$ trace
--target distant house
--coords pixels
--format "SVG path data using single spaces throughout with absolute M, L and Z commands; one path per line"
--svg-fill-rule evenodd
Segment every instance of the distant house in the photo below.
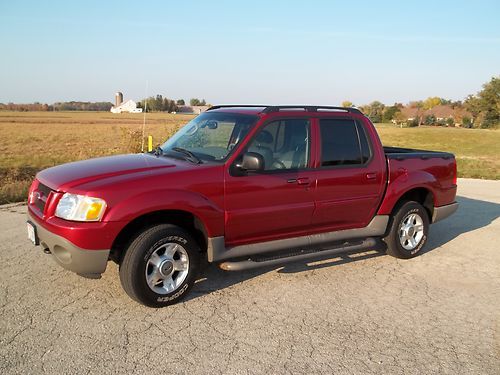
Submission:
M 411 121 L 418 117 L 420 109 L 416 107 L 403 107 L 401 110 L 402 115 L 407 121 Z
M 469 112 L 464 109 L 458 108 L 454 108 L 449 105 L 439 105 L 427 110 L 423 110 L 422 108 L 414 107 L 403 107 L 401 110 L 402 117 L 407 121 L 412 121 L 418 118 L 420 118 L 421 123 L 424 123 L 426 118 L 429 116 L 434 116 L 435 120 L 440 122 L 445 121 L 449 119 L 453 119 L 455 126 L 462 126 L 462 119 L 465 117 L 472 118 L 472 116 Z
M 438 105 L 424 112 L 424 117 L 432 115 L 435 116 L 436 120 L 445 120 L 449 118 L 455 118 L 456 114 L 456 112 L 451 106 L 445 105 Z
M 137 108 L 137 104 L 136 102 L 132 100 L 128 100 L 128 101 L 122 103 L 117 106 L 113 106 L 110 111 L 113 113 L 124 113 L 122 112 L 131 113 L 140 113 L 144 110 L 141 108 Z

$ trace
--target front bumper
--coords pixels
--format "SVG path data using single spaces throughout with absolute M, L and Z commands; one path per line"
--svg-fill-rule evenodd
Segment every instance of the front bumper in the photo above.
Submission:
M 458 204 L 459 203 L 455 202 L 444 206 L 436 207 L 434 208 L 432 218 L 432 223 L 434 223 L 444 219 L 448 217 L 454 213 L 458 208 Z
M 75 245 L 63 237 L 55 234 L 49 231 L 39 224 L 32 214 L 28 212 L 29 221 L 36 227 L 36 231 L 40 246 L 44 249 L 49 249 L 55 261 L 64 268 L 74 272 L 80 275 L 93 278 L 98 276 L 105 271 L 110 251 L 109 249 L 97 250 L 91 250 L 83 249 Z

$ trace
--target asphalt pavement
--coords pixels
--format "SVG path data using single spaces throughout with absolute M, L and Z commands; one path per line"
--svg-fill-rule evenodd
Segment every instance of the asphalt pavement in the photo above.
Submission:
M 223 271 L 214 266 L 206 269 L 187 300 L 177 305 L 162 309 L 146 308 L 130 300 L 120 287 L 117 265 L 110 263 L 106 272 L 100 280 L 85 279 L 62 269 L 48 256 L 28 242 L 25 221 L 26 206 L 20 205 L 0 205 L 0 374 L 85 374 L 143 373 L 190 374 L 483 374 L 500 374 L 500 181 L 459 179 L 459 209 L 455 215 L 431 227 L 429 241 L 423 254 L 413 260 L 399 260 L 374 251 L 310 263 L 300 262 L 281 267 L 233 273 Z

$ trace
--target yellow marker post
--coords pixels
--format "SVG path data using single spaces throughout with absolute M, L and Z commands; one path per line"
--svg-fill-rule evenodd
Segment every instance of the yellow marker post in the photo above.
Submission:
M 153 138 L 150 134 L 148 137 L 148 152 L 151 152 L 153 149 Z

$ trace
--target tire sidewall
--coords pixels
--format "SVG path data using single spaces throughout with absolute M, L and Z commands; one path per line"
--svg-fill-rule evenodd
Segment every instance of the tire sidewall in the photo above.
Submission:
M 429 217 L 427 212 L 423 206 L 416 202 L 407 202 L 401 206 L 394 217 L 393 223 L 390 234 L 392 245 L 402 258 L 411 258 L 417 256 L 421 252 L 427 241 L 429 229 Z M 399 229 L 403 221 L 408 215 L 413 213 L 418 214 L 422 219 L 424 228 L 423 229 L 423 236 L 417 246 L 411 250 L 406 249 L 401 245 L 399 237 Z
M 161 307 L 173 304 L 182 299 L 188 292 L 194 284 L 198 272 L 199 264 L 199 248 L 197 243 L 186 233 L 178 227 L 169 226 L 164 229 L 155 231 L 145 238 L 143 242 L 138 245 L 138 258 L 132 270 L 133 274 L 135 293 L 141 302 L 149 306 Z M 148 284 L 145 276 L 147 263 L 151 256 L 158 247 L 166 243 L 176 243 L 182 246 L 186 250 L 189 260 L 188 276 L 178 288 L 172 292 L 167 294 L 158 294 L 151 289 Z

